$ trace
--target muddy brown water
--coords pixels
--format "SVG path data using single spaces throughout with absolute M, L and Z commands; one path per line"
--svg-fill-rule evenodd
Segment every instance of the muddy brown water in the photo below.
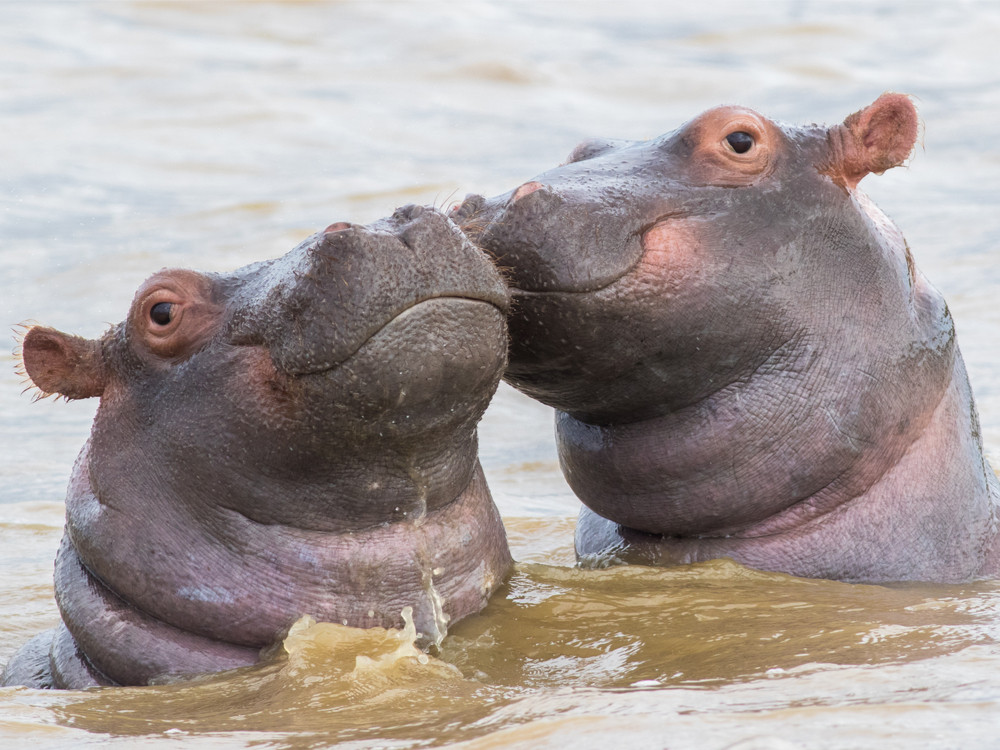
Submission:
M 337 220 L 371 221 L 410 201 L 446 206 L 470 191 L 501 193 L 560 161 L 584 136 L 652 137 L 719 103 L 745 103 L 781 120 L 836 122 L 888 89 L 914 94 L 926 127 L 910 167 L 866 179 L 863 187 L 902 227 L 919 265 L 948 298 L 977 397 L 988 454 L 1000 466 L 1000 262 L 1000 47 L 1000 6 L 988 3 L 640 2 L 124 2 L 0 3 L 0 322 L 9 327 L 31 319 L 90 336 L 122 317 L 138 282 L 165 265 L 220 270 L 284 253 L 307 235 Z M 572 528 L 577 505 L 557 470 L 549 410 L 503 387 L 481 425 L 481 450 L 489 481 L 506 521 L 518 567 L 484 613 L 459 624 L 434 656 L 414 651 L 405 632 L 363 631 L 304 621 L 267 663 L 185 684 L 61 693 L 0 688 L 0 747 L 400 748 L 445 746 L 467 748 L 993 748 L 1000 728 L 1000 584 L 861 586 L 753 572 L 725 560 L 670 570 L 632 568 L 586 571 L 573 569 Z M 22 391 L 11 354 L 0 356 L 0 662 L 33 633 L 56 622 L 50 574 L 62 523 L 64 486 L 93 414 L 94 403 L 33 402 Z

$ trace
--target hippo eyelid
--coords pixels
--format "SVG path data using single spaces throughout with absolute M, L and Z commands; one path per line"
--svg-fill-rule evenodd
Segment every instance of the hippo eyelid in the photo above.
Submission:
M 177 363 L 187 358 L 207 342 L 220 325 L 221 308 L 216 301 L 212 279 L 206 275 L 182 269 L 168 269 L 148 279 L 137 294 L 129 318 L 139 346 L 158 362 Z

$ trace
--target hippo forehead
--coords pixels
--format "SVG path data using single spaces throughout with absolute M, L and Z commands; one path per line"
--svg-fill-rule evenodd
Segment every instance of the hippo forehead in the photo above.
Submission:
M 525 291 L 562 291 L 589 292 L 608 286 L 636 266 L 643 254 L 642 235 L 657 223 L 674 218 L 716 216 L 738 208 L 737 192 L 776 193 L 794 171 L 800 178 L 830 181 L 820 175 L 826 131 L 818 126 L 797 127 L 780 125 L 742 107 L 721 107 L 709 111 L 672 132 L 647 141 L 593 140 L 582 143 L 573 151 L 567 163 L 543 173 L 511 192 L 479 202 L 478 217 L 471 222 L 482 227 L 474 237 L 505 267 L 511 267 L 511 285 Z M 750 133 L 760 150 L 757 160 L 749 164 L 727 154 L 721 145 L 729 133 Z
M 344 362 L 392 319 L 419 303 L 435 298 L 459 298 L 482 301 L 506 311 L 508 296 L 494 265 L 449 221 L 438 211 L 409 207 L 368 227 L 340 224 L 334 226 L 335 231 L 315 234 L 282 258 L 248 267 L 229 280 L 231 316 L 226 337 L 234 343 L 262 345 L 269 348 L 274 365 L 284 372 L 299 374 L 323 371 Z

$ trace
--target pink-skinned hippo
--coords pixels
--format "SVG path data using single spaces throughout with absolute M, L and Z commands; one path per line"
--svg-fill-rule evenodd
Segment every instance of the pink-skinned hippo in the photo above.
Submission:
M 508 292 L 491 262 L 439 211 L 411 205 L 366 228 L 338 222 L 283 257 L 219 275 L 165 269 L 140 286 L 126 319 L 95 341 L 40 327 L 29 328 L 22 342 L 23 369 L 42 394 L 101 398 L 90 437 L 75 465 L 68 493 L 66 531 L 55 565 L 55 593 L 63 623 L 28 642 L 8 664 L 2 684 L 77 689 L 95 685 L 130 685 L 253 664 L 302 615 L 359 627 L 398 627 L 408 606 L 423 644 L 440 641 L 448 625 L 481 609 L 512 565 L 505 534 L 477 459 L 477 426 L 506 366 Z
M 507 271 L 512 289 L 508 382 L 555 408 L 558 450 L 565 477 L 583 503 L 576 534 L 576 552 L 583 563 L 630 562 L 669 565 L 727 557 L 752 567 L 802 576 L 869 582 L 912 580 L 954 582 L 995 575 L 999 568 L 997 480 L 983 456 L 974 402 L 946 303 L 918 270 L 898 228 L 857 188 L 861 179 L 905 162 L 918 136 L 918 116 L 908 96 L 889 93 L 834 127 L 780 125 L 747 108 L 722 107 L 708 111 L 670 134 L 648 141 L 590 141 L 577 147 L 568 162 L 495 199 L 471 196 L 452 215 Z

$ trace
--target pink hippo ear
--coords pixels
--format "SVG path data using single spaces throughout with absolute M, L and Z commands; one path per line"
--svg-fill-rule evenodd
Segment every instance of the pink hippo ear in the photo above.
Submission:
M 892 167 L 901 165 L 910 154 L 917 139 L 919 122 L 916 110 L 909 97 L 903 94 L 885 93 L 869 106 L 847 117 L 843 123 L 830 129 L 833 162 L 827 171 L 834 180 L 849 188 L 854 188 L 863 177 L 870 173 L 880 174 Z
M 31 381 L 44 395 L 59 394 L 68 399 L 78 399 L 102 395 L 105 385 L 105 378 L 100 353 L 100 342 L 66 334 L 51 328 L 35 326 L 28 330 L 21 343 L 21 353 L 24 370 Z

